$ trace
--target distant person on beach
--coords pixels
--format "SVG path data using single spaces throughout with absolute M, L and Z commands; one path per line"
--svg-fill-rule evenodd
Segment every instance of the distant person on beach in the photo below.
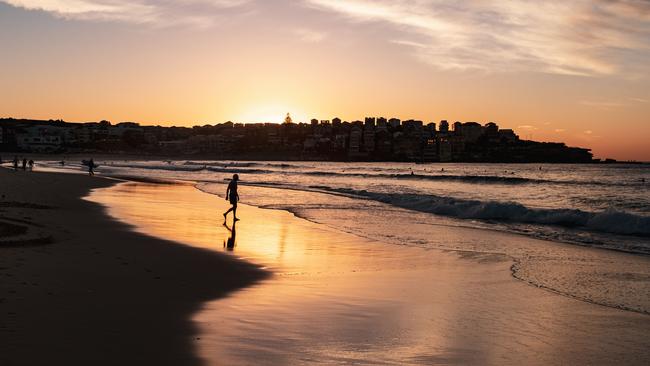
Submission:
M 31 158 L 28 163 L 29 169 L 31 171 L 33 171 L 34 163 L 34 162 Z
M 19 161 L 17 156 L 14 156 L 13 162 L 13 166 L 14 170 L 18 170 L 18 163 L 19 165 L 18 161 Z
M 239 178 L 238 174 L 234 174 L 232 179 L 227 188 L 226 195 L 226 200 L 230 200 L 229 201 L 232 207 L 226 211 L 223 215 L 225 221 L 227 218 L 227 214 L 232 211 L 233 212 L 234 222 L 239 220 L 236 216 L 237 203 L 239 199 L 238 190 L 237 192 L 238 186 L 237 182 Z
M 23 158 L 22 163 L 22 169 L 25 170 L 27 169 L 27 159 L 25 158 Z
M 94 166 L 95 168 L 94 160 L 91 158 L 88 162 L 88 171 L 90 176 L 94 176 Z

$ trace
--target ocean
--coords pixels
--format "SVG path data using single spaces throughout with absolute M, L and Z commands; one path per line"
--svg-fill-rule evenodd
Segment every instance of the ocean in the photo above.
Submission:
M 650 165 L 634 164 L 585 165 L 567 164 L 550 165 L 530 164 L 482 164 L 450 163 L 440 164 L 386 163 L 289 162 L 253 161 L 131 161 L 107 160 L 95 162 L 100 165 L 96 171 L 104 175 L 137 177 L 195 182 L 197 188 L 210 194 L 225 195 L 225 185 L 234 173 L 239 174 L 241 202 L 259 207 L 286 210 L 300 217 L 364 237 L 400 245 L 445 248 L 444 240 L 431 237 L 427 225 L 442 225 L 508 232 L 551 241 L 650 255 Z M 67 163 L 65 170 L 83 170 L 80 163 Z M 57 162 L 45 162 L 45 166 L 61 169 Z

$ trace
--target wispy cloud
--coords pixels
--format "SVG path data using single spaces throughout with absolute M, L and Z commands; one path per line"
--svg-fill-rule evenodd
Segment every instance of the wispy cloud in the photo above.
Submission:
M 530 130 L 537 130 L 538 128 L 534 126 L 530 125 L 522 125 L 518 126 L 519 129 Z
M 159 26 L 189 25 L 202 27 L 212 25 L 229 12 L 237 10 L 248 4 L 250 0 L 0 0 L 0 1 L 16 7 L 32 10 L 44 11 L 65 19 L 84 20 L 118 21 Z
M 584 131 L 583 132 L 583 136 L 578 136 L 587 141 L 591 141 L 596 140 L 601 138 L 601 136 L 599 135 L 593 134 L 595 133 L 591 130 L 586 130 Z
M 297 28 L 299 29 L 294 29 L 293 33 L 301 40 L 308 43 L 317 43 L 322 41 L 327 38 L 327 33 L 304 28 Z
M 582 105 L 591 107 L 595 107 L 603 109 L 611 109 L 618 108 L 626 106 L 626 103 L 624 103 L 617 101 L 601 101 L 585 100 L 578 102 Z
M 625 68 L 627 73 L 648 71 L 650 60 L 650 0 L 581 0 L 571 1 L 557 0 L 539 1 L 517 0 L 510 1 L 494 0 L 475 1 L 471 0 L 448 1 L 438 0 L 304 0 L 312 7 L 339 13 L 355 21 L 389 24 L 399 31 L 380 34 L 388 41 L 407 46 L 419 59 L 442 69 L 476 69 L 490 71 L 539 71 L 551 73 L 577 75 L 602 75 L 615 74 Z M 646 70 L 632 70 L 640 67 Z

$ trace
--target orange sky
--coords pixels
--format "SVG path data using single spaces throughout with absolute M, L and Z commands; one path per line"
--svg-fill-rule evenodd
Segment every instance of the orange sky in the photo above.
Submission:
M 305 0 L 301 1 L 199 0 L 164 3 L 146 0 L 129 1 L 115 0 L 0 0 L 0 43 L 4 51 L 0 61 L 0 116 L 86 121 L 103 119 L 167 125 L 189 125 L 235 121 L 281 121 L 288 111 L 298 120 L 341 118 L 351 120 L 371 116 L 415 118 L 427 121 L 496 121 L 503 128 L 513 128 L 522 137 L 592 148 L 596 156 L 650 161 L 650 81 L 650 4 L 642 1 L 550 1 L 542 3 L 485 1 L 478 5 L 471 1 L 371 1 Z

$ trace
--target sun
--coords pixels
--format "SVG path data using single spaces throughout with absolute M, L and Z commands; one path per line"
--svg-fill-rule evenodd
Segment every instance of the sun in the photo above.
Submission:
M 286 104 L 267 104 L 263 105 L 247 106 L 239 113 L 236 122 L 251 123 L 283 123 L 289 112 L 294 122 L 308 122 L 309 120 L 306 114 L 297 108 Z

